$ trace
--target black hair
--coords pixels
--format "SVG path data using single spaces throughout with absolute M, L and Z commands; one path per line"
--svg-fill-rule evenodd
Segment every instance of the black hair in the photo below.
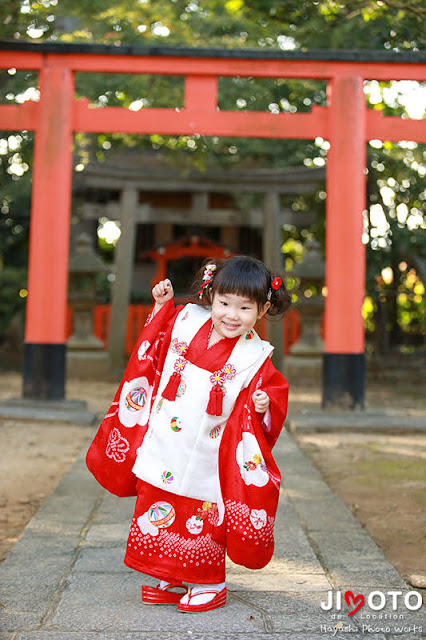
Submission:
M 193 290 L 196 302 L 203 306 L 211 306 L 215 294 L 225 294 L 230 293 L 243 296 L 256 303 L 260 311 L 269 299 L 271 305 L 266 314 L 270 316 L 275 316 L 284 314 L 290 306 L 291 298 L 285 287 L 283 279 L 269 270 L 264 263 L 257 259 L 249 256 L 238 255 L 225 259 L 211 259 L 206 261 L 197 274 Z M 207 265 L 215 265 L 208 272 L 212 275 L 207 281 L 204 278 Z

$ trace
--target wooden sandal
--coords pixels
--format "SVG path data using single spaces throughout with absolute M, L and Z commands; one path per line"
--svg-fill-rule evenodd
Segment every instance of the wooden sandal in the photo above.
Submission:
M 180 600 L 187 592 L 188 588 L 181 583 L 179 584 L 168 584 L 163 587 L 158 586 L 156 587 L 152 587 L 145 585 L 142 586 L 142 601 L 144 604 L 151 605 L 157 604 L 161 605 L 172 604 L 178 604 Z M 184 590 L 179 592 L 169 591 L 172 589 L 177 587 L 178 587 Z

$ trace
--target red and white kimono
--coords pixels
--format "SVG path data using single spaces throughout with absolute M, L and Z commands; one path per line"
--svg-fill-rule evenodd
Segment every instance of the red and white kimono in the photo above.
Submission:
M 103 421 L 87 455 L 88 468 L 105 488 L 119 496 L 138 495 L 129 537 L 125 562 L 129 567 L 164 580 L 194 583 L 218 583 L 225 580 L 225 550 L 233 561 L 250 568 L 261 568 L 269 562 L 273 552 L 273 528 L 279 493 L 280 474 L 270 452 L 282 428 L 287 408 L 288 383 L 269 361 L 272 347 L 252 330 L 234 339 L 225 338 L 207 348 L 212 325 L 210 312 L 194 304 L 175 309 L 171 300 L 145 326 L 135 347 L 112 405 Z M 270 405 L 267 414 L 261 415 L 255 411 L 252 396 L 259 387 L 269 395 Z

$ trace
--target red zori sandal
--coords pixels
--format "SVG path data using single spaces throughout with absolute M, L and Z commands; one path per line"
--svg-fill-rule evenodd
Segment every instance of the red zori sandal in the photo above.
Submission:
M 177 604 L 182 597 L 188 592 L 188 588 L 181 583 L 179 584 L 166 584 L 163 588 L 158 585 L 156 587 L 152 587 L 144 585 L 142 587 L 142 601 L 144 604 L 151 605 L 157 604 L 161 605 L 172 604 Z M 179 588 L 180 592 L 171 591 L 171 589 Z
M 177 606 L 178 611 L 190 613 L 195 613 L 213 610 L 221 607 L 226 604 L 226 598 L 227 590 L 225 586 L 221 591 L 213 590 L 193 593 L 193 588 L 190 588 L 188 594 L 188 603 L 183 603 L 179 602 Z M 191 604 L 191 599 L 192 599 L 205 594 L 215 594 L 213 599 L 206 603 L 200 604 Z

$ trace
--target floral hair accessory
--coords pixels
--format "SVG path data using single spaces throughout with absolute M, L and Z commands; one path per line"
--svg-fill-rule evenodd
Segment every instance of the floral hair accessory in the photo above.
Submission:
M 267 295 L 267 300 L 269 301 L 271 300 L 272 292 L 272 288 L 276 291 L 281 287 L 282 283 L 282 282 L 281 278 L 277 276 L 278 277 L 273 278 L 270 288 Z
M 203 294 L 205 288 L 210 286 L 214 275 L 214 273 L 217 267 L 215 263 L 210 263 L 206 265 L 206 266 L 203 273 L 203 283 L 198 293 L 200 299 L 202 298 Z
M 272 282 L 271 285 L 271 286 L 274 290 L 278 290 L 282 284 L 282 281 L 280 277 L 275 277 Z

